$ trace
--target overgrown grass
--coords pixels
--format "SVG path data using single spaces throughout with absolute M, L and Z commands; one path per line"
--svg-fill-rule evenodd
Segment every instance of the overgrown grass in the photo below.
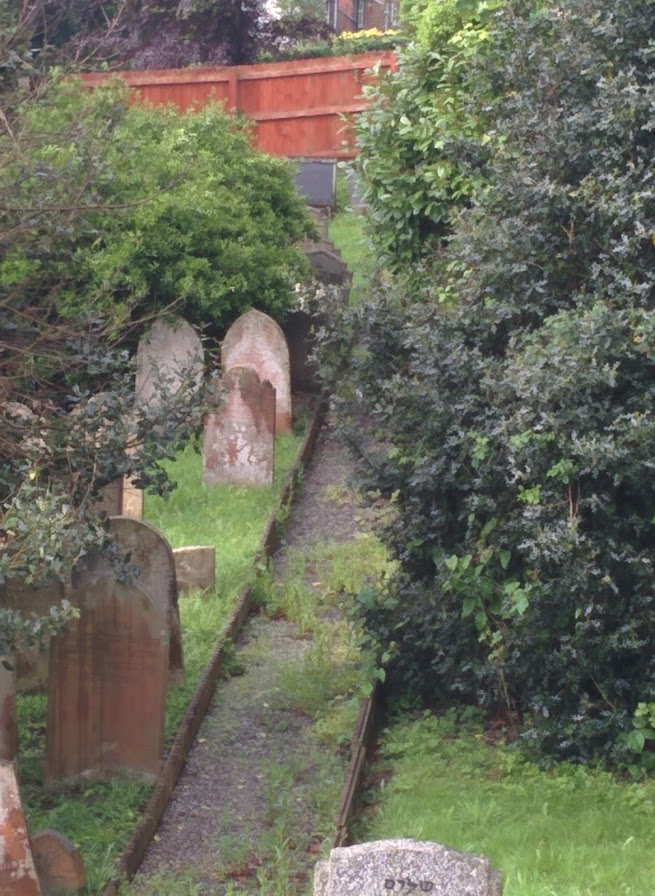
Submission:
M 278 505 L 281 488 L 287 480 L 303 437 L 303 433 L 277 437 L 274 486 L 246 489 L 225 486 L 205 487 L 202 482 L 202 456 L 189 445 L 170 466 L 171 476 L 179 485 L 168 500 L 150 496 L 146 500 L 145 519 L 163 532 L 173 547 L 195 544 L 214 544 L 217 554 L 217 585 L 213 594 L 195 594 L 179 599 L 186 675 L 186 684 L 171 691 L 167 699 L 166 737 L 168 746 L 186 710 L 205 665 L 242 588 L 256 573 L 253 562 L 260 545 L 265 524 Z M 41 785 L 44 764 L 46 699 L 42 696 L 20 696 L 18 702 L 20 744 L 19 763 L 21 791 L 30 830 L 34 832 L 47 827 L 58 829 L 81 848 L 87 871 L 86 894 L 97 894 L 113 873 L 116 860 L 124 848 L 149 794 L 150 787 L 139 782 L 118 780 L 91 783 L 54 792 L 44 790 Z
M 563 763 L 545 771 L 503 743 L 489 743 L 477 722 L 457 723 L 453 712 L 440 719 L 428 714 L 418 718 L 399 716 L 384 735 L 384 742 L 373 780 L 381 780 L 367 795 L 370 806 L 361 820 L 358 838 L 370 840 L 403 837 L 436 841 L 466 852 L 486 855 L 505 878 L 504 896 L 643 896 L 652 891 L 655 877 L 655 782 L 636 783 L 620 781 L 606 772 Z

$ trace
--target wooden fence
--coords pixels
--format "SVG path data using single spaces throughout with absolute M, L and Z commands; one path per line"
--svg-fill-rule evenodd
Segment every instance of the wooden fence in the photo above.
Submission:
M 274 155 L 308 158 L 346 158 L 356 155 L 351 130 L 341 117 L 345 115 L 350 119 L 366 107 L 361 88 L 375 77 L 369 70 L 378 63 L 381 70 L 394 69 L 396 58 L 392 51 L 376 51 L 357 55 L 217 68 L 192 68 L 156 71 L 124 72 L 119 75 L 139 96 L 140 100 L 157 105 L 173 104 L 183 111 L 195 108 L 212 100 L 223 101 L 228 110 L 237 110 L 255 122 L 255 143 L 261 150 Z M 104 74 L 83 74 L 83 82 L 92 87 L 111 76 Z

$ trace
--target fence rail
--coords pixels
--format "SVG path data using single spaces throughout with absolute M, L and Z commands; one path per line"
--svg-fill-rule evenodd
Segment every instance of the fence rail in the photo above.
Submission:
M 229 111 L 239 111 L 255 122 L 255 142 L 260 149 L 274 155 L 310 158 L 346 158 L 356 155 L 351 123 L 354 116 L 367 107 L 361 87 L 375 80 L 374 65 L 382 71 L 395 68 L 396 56 L 391 50 L 357 55 L 217 68 L 198 68 L 118 73 L 138 96 L 139 100 L 156 105 L 172 104 L 184 112 L 214 100 L 224 102 Z M 110 74 L 83 74 L 82 81 L 92 87 L 107 79 Z

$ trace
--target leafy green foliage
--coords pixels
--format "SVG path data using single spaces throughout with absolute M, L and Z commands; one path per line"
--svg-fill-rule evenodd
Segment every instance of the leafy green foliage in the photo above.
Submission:
M 54 77 L 29 96 L 10 91 L 0 139 L 0 370 L 3 392 L 0 444 L 0 584 L 12 576 L 34 584 L 48 578 L 66 579 L 71 563 L 107 537 L 98 499 L 105 485 L 127 476 L 140 486 L 164 494 L 171 486 L 161 459 L 171 456 L 196 429 L 205 397 L 190 386 L 162 405 L 134 406 L 134 369 L 128 354 L 145 322 L 173 307 L 198 325 L 207 324 L 219 332 L 241 311 L 254 305 L 280 317 L 292 299 L 294 282 L 302 276 L 306 263 L 295 242 L 312 229 L 286 163 L 263 156 L 251 148 L 247 129 L 214 105 L 186 117 L 171 110 L 128 106 L 126 87 L 111 82 L 90 93 L 72 80 Z M 24 638 L 27 632 L 3 609 L 1 630 Z
M 520 5 L 498 12 L 489 26 L 491 42 L 505 49 L 501 65 L 496 55 L 474 54 L 467 84 L 489 84 L 495 117 L 485 165 L 486 187 L 450 211 L 451 238 L 429 276 L 414 268 L 408 276 L 426 281 L 423 290 L 408 291 L 402 279 L 327 335 L 325 369 L 335 380 L 349 348 L 353 351 L 351 373 L 342 390 L 355 412 L 363 396 L 372 410 L 382 447 L 371 453 L 358 437 L 371 483 L 396 496 L 397 514 L 387 534 L 409 578 L 361 609 L 379 645 L 393 643 L 392 675 L 427 700 L 462 698 L 523 719 L 523 738 L 542 752 L 583 760 L 604 754 L 628 763 L 636 704 L 652 702 L 655 689 L 652 634 L 655 610 L 652 450 L 654 389 L 655 209 L 653 202 L 653 3 L 594 4 L 568 0 L 527 15 Z M 483 116 L 490 98 L 482 92 L 470 99 Z
M 2 184 L 10 240 L 1 264 L 4 282 L 39 299 L 56 289 L 56 312 L 65 317 L 73 317 L 89 306 L 117 323 L 174 305 L 193 322 L 221 327 L 242 310 L 253 305 L 279 316 L 291 299 L 293 284 L 304 271 L 304 259 L 294 243 L 311 230 L 286 163 L 253 151 L 246 126 L 225 115 L 219 105 L 210 105 L 190 115 L 144 106 L 128 107 L 126 91 L 117 83 L 106 84 L 91 93 L 70 82 L 56 85 L 21 115 L 21 141 L 3 140 L 7 160 Z M 53 221 L 49 209 L 68 209 L 69 218 Z M 77 212 L 73 226 L 69 217 Z
M 476 94 L 480 100 L 490 94 L 486 78 L 479 78 L 480 71 L 472 68 L 472 59 L 481 54 L 493 55 L 489 32 L 485 24 L 488 15 L 486 2 L 464 11 L 457 3 L 431 3 L 422 19 L 422 37 L 398 52 L 398 70 L 384 75 L 375 86 L 365 88 L 369 108 L 357 120 L 357 135 L 360 152 L 355 166 L 361 181 L 363 198 L 369 203 L 369 226 L 380 261 L 392 269 L 430 258 L 450 231 L 450 211 L 477 195 L 485 182 L 484 167 L 488 152 L 485 146 L 492 117 L 481 101 L 472 109 L 471 94 Z

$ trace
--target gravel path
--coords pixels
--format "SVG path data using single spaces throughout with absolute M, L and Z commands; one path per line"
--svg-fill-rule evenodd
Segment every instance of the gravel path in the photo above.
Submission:
M 153 875 L 164 875 L 163 880 L 178 880 L 180 885 L 169 892 L 217 896 L 233 893 L 268 893 L 257 881 L 258 870 L 253 846 L 262 838 L 274 836 L 276 822 L 286 812 L 297 838 L 298 863 L 287 893 L 307 892 L 318 841 L 312 809 L 302 797 L 313 777 L 328 773 L 319 755 L 302 735 L 310 723 L 308 717 L 285 707 L 280 698 L 280 677 L 291 663 L 300 663 L 309 644 L 288 621 L 255 617 L 248 621 L 240 639 L 236 656 L 245 671 L 220 683 L 156 838 L 147 853 L 135 883 L 137 889 Z M 353 462 L 329 423 L 323 429 L 288 520 L 281 547 L 272 559 L 274 576 L 282 570 L 292 552 L 325 541 L 349 542 L 360 528 L 359 508 L 348 487 Z M 345 774 L 346 756 L 340 763 L 339 775 Z M 187 881 L 189 889 L 182 889 L 182 881 Z

